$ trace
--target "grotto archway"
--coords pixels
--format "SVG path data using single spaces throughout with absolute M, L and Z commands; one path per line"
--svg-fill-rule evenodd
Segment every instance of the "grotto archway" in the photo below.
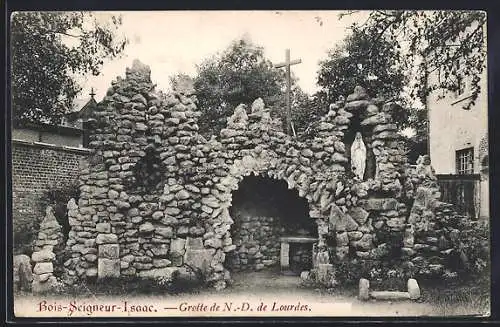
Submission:
M 313 268 L 314 259 L 317 249 L 317 244 L 322 242 L 326 234 L 325 226 L 327 217 L 323 217 L 320 213 L 319 203 L 306 188 L 310 181 L 294 177 L 289 173 L 285 173 L 293 168 L 272 150 L 264 149 L 259 149 L 235 160 L 229 169 L 228 174 L 220 180 L 216 188 L 228 190 L 221 197 L 227 200 L 221 206 L 225 212 L 226 217 L 223 221 L 227 228 L 215 228 L 215 233 L 221 237 L 226 248 L 230 246 L 232 250 L 226 252 L 224 256 L 218 256 L 220 261 L 229 272 L 241 270 L 246 271 L 265 269 L 277 269 L 287 273 L 296 273 Z M 235 213 L 241 193 L 244 193 L 245 184 L 251 179 L 265 183 L 258 183 L 261 189 L 271 185 L 279 191 L 286 198 L 293 199 L 300 211 L 300 219 L 305 229 L 300 227 L 289 229 L 290 235 L 286 234 L 286 228 L 283 234 L 274 233 L 274 244 L 268 258 L 261 257 L 259 261 L 246 262 L 247 267 L 236 267 L 233 261 L 235 256 L 239 251 L 239 235 L 235 235 L 239 227 L 239 215 Z M 282 265 L 283 261 L 281 256 L 283 252 L 281 247 L 285 242 L 288 265 L 285 270 Z M 294 256 L 301 258 L 303 253 L 303 265 L 300 260 L 295 260 Z M 282 217 L 288 215 L 286 211 L 280 213 Z M 312 176 L 303 174 L 308 180 Z M 282 239 L 282 237 L 292 237 L 293 239 Z M 271 260 L 264 264 L 263 260 Z M 295 239 L 300 237 L 300 243 Z
M 228 256 L 226 260 L 226 267 L 233 271 L 256 271 L 264 269 L 278 270 L 281 266 L 282 244 L 287 242 L 288 250 L 288 267 L 287 272 L 293 272 L 297 274 L 304 270 L 312 269 L 312 248 L 318 233 L 315 221 L 309 217 L 309 202 L 304 198 L 300 197 L 297 190 L 288 188 L 287 183 L 283 180 L 275 179 L 260 175 L 252 174 L 246 177 L 239 183 L 239 188 L 232 193 L 232 203 L 229 212 L 234 222 L 230 231 L 235 249 Z M 303 243 L 288 243 L 291 238 L 307 240 Z

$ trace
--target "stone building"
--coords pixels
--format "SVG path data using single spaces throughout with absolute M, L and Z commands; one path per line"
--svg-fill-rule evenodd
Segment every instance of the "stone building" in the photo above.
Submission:
M 426 105 L 429 113 L 429 152 L 436 174 L 441 175 L 446 179 L 462 178 L 466 175 L 477 175 L 477 177 L 471 176 L 471 180 L 476 180 L 473 192 L 475 211 L 474 216 L 489 218 L 489 178 L 488 135 L 488 97 L 487 70 L 485 68 L 479 84 L 481 91 L 475 103 L 469 108 L 464 107 L 471 96 L 470 85 L 472 76 L 466 76 L 461 82 L 461 88 L 455 92 L 439 89 L 434 91 L 428 96 Z M 434 84 L 444 77 L 444 71 L 436 70 L 428 76 L 430 84 Z
M 68 215 L 71 228 L 66 246 L 67 257 L 64 261 L 66 283 L 73 283 L 80 279 L 131 277 L 152 278 L 167 276 L 184 266 L 199 268 L 205 282 L 218 288 L 225 287 L 233 271 L 269 269 L 296 270 L 315 270 L 320 275 L 331 270 L 334 264 L 354 259 L 377 261 L 391 260 L 422 261 L 424 256 L 434 256 L 444 249 L 425 237 L 430 223 L 438 236 L 449 233 L 430 220 L 453 211 L 437 200 L 439 193 L 434 186 L 428 163 L 422 161 L 413 171 L 407 168 L 405 151 L 391 115 L 393 105 L 380 99 L 371 99 L 360 86 L 343 101 L 332 105 L 319 124 L 314 136 L 304 140 L 294 139 L 282 131 L 280 122 L 273 119 L 262 100 L 258 99 L 249 107 L 238 105 L 219 136 L 206 140 L 198 132 L 197 120 L 200 115 L 192 82 L 188 80 L 178 81 L 170 95 L 154 89 L 148 66 L 134 60 L 133 67 L 127 68 L 125 79 L 118 76 L 94 111 L 89 140 L 92 156 L 80 175 L 80 197 L 68 202 Z M 350 149 L 357 132 L 361 133 L 367 151 L 365 172 L 362 179 L 355 178 L 350 168 Z M 425 189 L 420 185 L 427 180 Z

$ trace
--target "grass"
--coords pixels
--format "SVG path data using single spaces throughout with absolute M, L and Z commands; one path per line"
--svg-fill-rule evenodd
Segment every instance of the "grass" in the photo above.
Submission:
M 439 310 L 448 314 L 471 315 L 489 315 L 490 311 L 490 295 L 491 291 L 489 281 L 485 279 L 471 280 L 466 282 L 456 283 L 448 283 L 444 282 L 434 283 L 423 283 L 420 285 L 422 292 L 422 296 L 421 301 L 433 304 Z

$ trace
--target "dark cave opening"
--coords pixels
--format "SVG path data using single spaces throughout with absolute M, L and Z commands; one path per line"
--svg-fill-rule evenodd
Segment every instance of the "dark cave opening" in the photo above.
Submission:
M 231 231 L 233 242 L 236 246 L 236 250 L 226 260 L 229 269 L 235 271 L 254 271 L 264 269 L 277 269 L 280 265 L 280 259 L 281 237 L 290 236 L 304 236 L 317 237 L 317 227 L 313 219 L 309 215 L 309 206 L 307 200 L 300 197 L 296 190 L 289 190 L 287 182 L 260 176 L 251 175 L 243 179 L 238 190 L 233 192 L 232 205 L 230 209 L 230 214 L 234 221 Z M 312 268 L 312 244 L 290 244 L 290 270 L 298 272 Z

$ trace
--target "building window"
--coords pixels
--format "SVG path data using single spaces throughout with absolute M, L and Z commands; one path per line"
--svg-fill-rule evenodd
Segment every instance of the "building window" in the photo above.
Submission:
M 473 174 L 474 170 L 473 163 L 473 148 L 466 148 L 468 149 L 464 149 L 456 151 L 456 169 L 458 174 Z

